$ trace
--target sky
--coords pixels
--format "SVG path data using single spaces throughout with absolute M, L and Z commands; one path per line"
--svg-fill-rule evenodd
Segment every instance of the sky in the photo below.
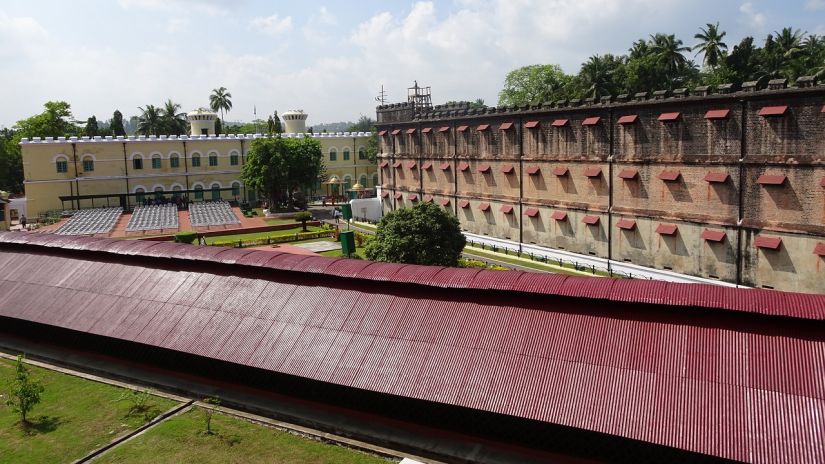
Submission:
M 358 1 L 156 0 L 3 0 L 0 4 L 0 88 L 0 127 L 12 127 L 16 121 L 40 112 L 46 100 L 68 101 L 78 121 L 93 115 L 106 121 L 117 108 L 127 117 L 138 114 L 138 107 L 173 100 L 187 110 L 208 105 L 210 91 L 224 85 L 232 94 L 233 109 L 225 119 L 251 121 L 256 107 L 258 117 L 299 108 L 309 113 L 308 124 L 357 120 L 360 115 L 375 117 L 376 98 L 383 84 L 389 102 L 406 101 L 406 89 L 415 81 L 432 89 L 433 103 L 481 98 L 494 106 L 508 71 L 525 65 L 555 63 L 569 73 L 577 72 L 581 63 L 593 54 L 625 54 L 632 42 L 658 32 L 673 33 L 691 47 L 699 27 L 719 21 L 730 49 L 745 36 L 754 36 L 760 45 L 766 35 L 789 25 L 810 33 L 825 34 L 825 0 L 620 0 L 550 0 Z

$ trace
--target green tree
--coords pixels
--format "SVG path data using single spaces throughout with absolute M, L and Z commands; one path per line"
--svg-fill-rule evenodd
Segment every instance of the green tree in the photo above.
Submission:
M 13 412 L 20 414 L 21 422 L 24 426 L 29 424 L 27 417 L 35 405 L 40 403 L 44 387 L 41 382 L 32 379 L 28 368 L 24 362 L 24 357 L 21 353 L 17 358 L 15 365 L 15 372 L 14 377 L 10 383 L 8 397 L 6 401 L 6 405 L 11 408 Z
M 368 243 L 365 249 L 367 260 L 426 265 L 456 266 L 467 240 L 461 232 L 458 218 L 433 203 L 421 203 L 411 208 L 402 208 L 386 214 L 379 223 L 373 240 Z
M 361 115 L 356 123 L 350 125 L 347 129 L 348 132 L 367 132 L 373 130 L 375 125 L 375 121 L 370 117 L 365 115 Z
M 228 112 L 232 109 L 231 94 L 225 87 L 220 87 L 213 90 L 209 98 L 210 102 L 210 108 L 214 111 L 221 111 L 221 119 L 223 122 L 224 116 L 224 111 Z
M 18 121 L 14 128 L 17 136 L 22 137 L 49 137 L 72 136 L 78 135 L 78 127 L 73 124 L 71 109 L 69 104 L 63 101 L 49 101 L 44 104 L 45 110 L 43 113 Z
M 273 121 L 273 133 L 275 134 L 279 134 L 283 133 L 283 129 L 280 118 L 278 115 L 277 111 L 274 111 L 274 113 L 272 117 Z
M 137 128 L 138 133 L 145 135 L 160 135 L 160 134 L 164 127 L 162 115 L 160 109 L 152 105 L 146 105 L 146 108 L 138 107 L 141 112 L 141 116 L 139 118 Z
M 703 64 L 712 69 L 717 67 L 722 61 L 728 48 L 726 43 L 721 42 L 727 32 L 719 30 L 719 22 L 715 24 L 708 23 L 705 28 L 700 28 L 700 33 L 695 34 L 694 38 L 700 40 L 693 48 L 693 50 L 698 50 L 696 54 L 703 53 Z
M 0 190 L 16 193 L 23 193 L 23 170 L 21 153 L 18 143 L 20 139 L 12 130 L 6 129 L 0 130 Z
M 371 135 L 367 141 L 365 149 L 366 155 L 369 162 L 373 164 L 377 163 L 377 158 L 379 151 L 379 143 L 377 130 L 374 126 L 371 130 Z
M 172 101 L 170 98 L 164 104 L 161 114 L 163 130 L 167 135 L 181 135 L 187 133 L 187 122 L 185 113 L 181 112 L 181 105 Z
M 87 120 L 86 126 L 84 131 L 86 136 L 93 137 L 99 135 L 99 129 L 97 120 L 95 116 L 90 116 Z
M 673 76 L 688 63 L 688 59 L 683 53 L 690 51 L 690 48 L 683 46 L 683 42 L 675 37 L 673 34 L 656 34 L 651 36 L 650 51 L 656 58 L 659 64 L 663 66 L 668 73 Z
M 214 434 L 211 428 L 211 422 L 214 415 L 217 410 L 220 406 L 221 402 L 220 398 L 216 397 L 205 397 L 202 401 L 206 405 L 201 408 L 203 412 L 204 424 L 206 429 L 204 434 L 210 435 Z
M 126 134 L 123 122 L 123 115 L 119 110 L 115 110 L 113 114 L 112 123 L 111 121 L 110 128 L 113 136 L 125 136 Z
M 269 198 L 272 208 L 284 205 L 291 208 L 293 204 L 293 192 L 299 189 L 308 188 L 321 178 L 323 171 L 323 158 L 320 142 L 312 137 L 294 138 L 277 138 L 257 139 L 253 141 L 242 170 L 242 179 L 245 185 Z
M 223 125 L 221 120 L 219 119 L 218 118 L 215 122 L 215 134 L 218 135 L 222 133 L 223 133 Z
M 508 73 L 505 79 L 504 87 L 499 94 L 499 106 L 505 106 L 520 105 L 540 103 L 566 97 L 567 87 L 572 80 L 571 76 L 566 75 L 558 65 L 547 64 L 545 65 L 531 65 L 519 68 Z
M 312 214 L 308 211 L 302 211 L 295 214 L 294 219 L 299 222 L 301 222 L 302 226 L 303 232 L 308 232 L 306 222 L 312 219 Z
M 577 78 L 578 82 L 582 88 L 582 94 L 587 97 L 594 98 L 621 93 L 621 84 L 618 80 L 622 78 L 622 72 L 625 66 L 624 59 L 610 54 L 604 55 L 595 55 L 590 57 L 582 66 Z
M 272 116 L 269 116 L 267 122 L 267 133 L 272 136 L 275 132 L 275 125 L 274 120 Z

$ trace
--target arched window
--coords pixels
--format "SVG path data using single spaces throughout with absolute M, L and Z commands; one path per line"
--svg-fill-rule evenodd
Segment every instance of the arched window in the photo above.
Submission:
M 220 200 L 221 198 L 221 194 L 220 190 L 221 186 L 217 183 L 213 183 L 211 186 L 211 199 L 214 200 Z
M 195 185 L 194 187 L 195 193 L 195 200 L 203 200 L 203 186 L 199 185 Z
M 198 154 L 193 154 L 191 159 L 192 165 L 192 167 L 200 167 L 201 163 L 200 162 L 200 155 Z
M 179 199 L 181 195 L 181 193 L 180 193 L 182 189 L 181 186 L 177 185 L 175 185 L 172 187 L 173 195 L 173 199 Z
M 56 172 L 59 173 L 67 173 L 68 171 L 68 159 L 66 158 L 61 157 L 61 158 L 56 159 Z
M 239 156 L 236 152 L 232 152 L 230 155 L 230 164 L 231 166 L 235 166 L 239 165 Z
M 363 160 L 367 159 L 366 152 L 364 147 L 359 147 L 358 152 L 358 158 L 359 160 Z
M 162 186 L 158 186 L 154 188 L 154 196 L 156 200 L 161 200 L 164 198 L 163 191 L 164 193 L 164 189 Z
M 329 159 L 332 163 L 333 162 L 337 161 L 337 150 L 334 148 L 330 148 L 329 151 Z
M 373 187 L 375 187 L 379 185 L 379 177 L 377 173 L 375 174 L 372 176 Z
M 137 203 L 141 204 L 145 202 L 145 190 L 142 188 L 139 188 L 135 189 L 135 199 Z
M 239 182 L 233 182 L 232 185 L 232 195 L 235 197 L 240 196 L 240 192 L 241 186 Z
M 173 168 L 178 168 L 180 163 L 178 154 L 171 154 L 170 157 L 170 167 Z
M 162 165 L 161 159 L 161 155 L 159 154 L 155 154 L 153 155 L 152 156 L 152 168 L 155 169 L 160 169 Z
M 350 160 L 350 152 L 349 148 L 343 148 L 343 160 L 346 161 Z
M 344 177 L 344 191 L 351 189 L 352 185 L 352 178 L 348 175 Z
M 368 177 L 364 174 L 363 173 L 360 177 L 359 182 L 362 186 L 363 187 L 367 187 Z
M 209 164 L 210 167 L 218 166 L 218 158 L 217 154 L 210 154 L 208 158 Z
M 88 157 L 84 157 L 82 163 L 84 172 L 93 172 L 94 170 L 94 159 L 90 156 L 86 156 Z
M 143 160 L 142 155 L 135 155 L 132 160 L 133 162 L 133 169 L 138 170 L 142 170 L 143 168 Z

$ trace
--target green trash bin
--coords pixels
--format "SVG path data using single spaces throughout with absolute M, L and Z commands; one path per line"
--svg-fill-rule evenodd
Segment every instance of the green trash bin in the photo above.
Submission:
M 352 209 L 350 204 L 345 204 L 341 206 L 342 215 L 343 219 L 348 220 L 352 219 Z
M 342 231 L 339 235 L 340 243 L 341 241 L 342 252 L 344 255 L 349 256 L 355 253 L 356 249 L 354 235 L 354 231 Z

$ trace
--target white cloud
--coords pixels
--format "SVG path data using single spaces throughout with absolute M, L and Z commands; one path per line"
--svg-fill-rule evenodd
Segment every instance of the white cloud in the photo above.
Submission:
M 260 32 L 271 35 L 279 35 L 292 29 L 292 20 L 291 16 L 287 16 L 281 19 L 276 13 L 272 15 L 267 17 L 259 17 L 253 18 L 250 22 L 250 26 L 254 29 Z
M 762 30 L 767 22 L 767 17 L 764 13 L 756 11 L 752 3 L 750 2 L 745 2 L 739 8 L 740 12 L 744 14 L 749 25 L 750 26 L 759 30 Z
M 191 22 L 188 18 L 172 18 L 167 20 L 166 25 L 166 32 L 170 34 L 174 34 L 185 33 L 190 30 Z
M 305 39 L 309 42 L 319 44 L 323 44 L 328 42 L 333 39 L 333 32 L 338 23 L 337 18 L 324 7 L 321 7 L 316 14 L 312 15 L 301 29 Z
M 121 7 L 125 9 L 141 9 L 153 11 L 160 11 L 174 13 L 190 13 L 194 12 L 203 13 L 212 16 L 223 16 L 227 15 L 232 7 L 238 4 L 230 0 L 117 0 Z
M 813 11 L 824 9 L 825 9 L 825 0 L 807 0 L 805 4 L 805 8 L 808 10 Z

